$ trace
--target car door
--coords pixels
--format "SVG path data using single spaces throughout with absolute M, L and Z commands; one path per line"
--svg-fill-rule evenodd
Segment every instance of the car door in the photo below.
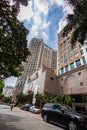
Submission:
M 54 115 L 53 107 L 52 106 L 47 108 L 46 107 L 45 114 L 49 117 L 47 118 L 51 121 L 54 121 L 55 116 Z
M 62 125 L 65 126 L 67 125 L 70 119 L 70 116 L 66 110 L 62 107 L 59 108 L 58 106 L 58 112 L 56 118 L 57 118 L 57 122 Z M 60 112 L 59 113 L 59 111 L 60 111 Z
M 61 120 L 62 116 L 61 114 L 62 114 L 61 110 L 61 106 L 59 105 L 54 105 L 54 118 L 55 116 L 54 120 L 57 124 L 61 124 Z

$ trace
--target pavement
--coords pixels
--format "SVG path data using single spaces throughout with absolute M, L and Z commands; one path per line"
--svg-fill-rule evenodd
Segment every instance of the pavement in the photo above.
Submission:
M 44 119 L 42 119 L 40 114 L 35 114 L 31 112 L 22 110 L 20 108 L 16 107 L 15 106 L 11 112 L 10 107 L 11 106 L 1 105 L 0 103 L 0 130 L 65 130 L 57 126 L 50 123 L 47 123 L 42 120 Z
M 15 107 L 14 106 L 13 111 L 15 111 L 21 113 L 21 112 L 28 116 L 30 116 L 40 120 L 42 120 L 41 114 L 37 114 L 27 111 L 19 109 L 21 108 Z

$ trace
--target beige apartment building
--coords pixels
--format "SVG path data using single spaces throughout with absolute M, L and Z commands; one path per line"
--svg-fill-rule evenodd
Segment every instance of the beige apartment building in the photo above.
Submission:
M 64 37 L 62 34 L 62 30 L 58 35 L 58 45 L 57 62 L 57 73 L 59 81 L 59 84 L 58 85 L 60 89 L 60 93 L 62 93 L 75 96 L 78 97 L 83 96 L 81 95 L 87 94 L 87 38 L 84 42 L 84 45 L 82 45 L 79 43 L 77 43 L 72 49 L 70 41 L 72 33 L 71 31 L 67 36 Z
M 60 89 L 60 93 L 63 93 L 69 95 L 78 95 L 87 94 L 87 65 L 83 65 L 83 66 L 78 67 L 72 70 L 58 76 L 59 82 L 58 81 L 59 84 L 58 85 Z
M 74 69 L 81 66 L 86 64 L 87 62 L 87 40 L 85 40 L 85 43 L 83 47 L 82 45 L 78 43 L 72 48 L 71 45 L 70 41 L 72 32 L 70 32 L 67 36 L 63 37 L 62 32 L 62 30 L 58 35 L 58 49 L 57 58 L 58 56 L 57 61 L 57 70 L 58 70 L 57 74 L 59 75 Z

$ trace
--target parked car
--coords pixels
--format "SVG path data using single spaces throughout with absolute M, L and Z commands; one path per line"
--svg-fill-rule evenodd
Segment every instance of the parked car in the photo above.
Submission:
M 65 105 L 63 105 L 55 103 L 47 103 L 47 105 L 46 103 L 42 109 L 41 114 L 41 115 L 44 121 L 48 122 L 52 122 L 58 125 L 60 125 L 64 127 L 69 129 L 70 130 L 87 130 L 87 116 L 79 114 L 73 111 L 69 106 Z
M 30 106 L 29 111 L 35 113 L 39 114 L 40 113 L 40 109 L 36 106 Z
M 26 104 L 22 106 L 19 108 L 23 110 L 29 111 L 29 107 L 30 109 L 31 104 Z

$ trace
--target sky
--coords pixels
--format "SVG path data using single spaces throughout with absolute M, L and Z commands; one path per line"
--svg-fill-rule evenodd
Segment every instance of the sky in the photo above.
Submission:
M 73 10 L 71 6 L 64 0 L 30 0 L 28 6 L 26 7 L 21 5 L 20 12 L 18 15 L 18 19 L 22 22 L 23 22 L 25 27 L 29 30 L 29 35 L 27 36 L 28 46 L 31 39 L 34 38 L 43 39 L 45 44 L 47 44 L 47 45 L 55 50 L 57 50 L 58 42 L 58 34 L 64 27 L 67 23 L 66 17 L 68 13 L 69 14 L 73 13 Z M 17 82 L 17 78 L 12 77 L 5 80 L 5 85 L 8 85 L 15 86 L 16 80 Z

